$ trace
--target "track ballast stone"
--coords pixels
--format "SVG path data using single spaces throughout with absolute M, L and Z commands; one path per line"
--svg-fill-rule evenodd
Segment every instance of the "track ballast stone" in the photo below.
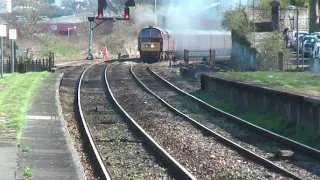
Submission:
M 236 152 L 218 142 L 214 138 L 204 136 L 201 132 L 183 118 L 179 117 L 172 113 L 165 107 L 153 96 L 141 89 L 135 81 L 129 71 L 129 64 L 124 63 L 111 66 L 107 74 L 110 79 L 110 85 L 113 92 L 119 102 L 126 111 L 167 151 L 194 175 L 199 179 L 247 179 L 251 178 L 258 179 L 268 179 L 273 178 L 288 179 L 265 168 L 241 156 Z
M 275 153 L 280 149 L 291 149 L 281 144 L 249 131 L 245 128 L 225 119 L 221 117 L 217 117 L 213 114 L 202 108 L 195 102 L 177 93 L 172 92 L 172 89 L 165 87 L 163 83 L 156 83 L 164 87 L 160 89 L 155 87 L 154 83 L 153 85 L 148 87 L 153 90 L 159 92 L 159 95 L 176 108 L 186 113 L 191 117 L 209 128 L 257 154 L 262 157 L 268 159 L 279 166 L 284 168 L 296 174 L 305 179 L 320 179 L 320 164 L 318 160 L 310 158 L 310 157 L 298 152 L 294 151 L 294 155 L 291 159 L 285 160 L 281 160 L 278 158 L 274 157 Z M 180 77 L 178 74 L 179 69 L 175 68 L 159 67 L 151 67 L 156 73 L 186 92 L 195 91 L 201 91 L 197 81 Z M 159 81 L 152 76 L 146 76 L 147 71 L 136 68 L 142 74 L 141 78 L 142 82 Z M 200 93 L 209 94 L 205 90 Z
M 145 148 L 144 142 L 138 139 L 131 131 L 131 130 L 126 123 L 118 114 L 110 104 L 111 101 L 107 95 L 105 86 L 104 75 L 103 73 L 106 65 L 96 65 L 96 66 L 88 70 L 84 78 L 81 90 L 81 101 L 86 120 L 101 155 L 107 167 L 111 177 L 114 179 L 124 180 L 137 179 L 173 179 L 170 175 L 165 167 L 159 162 L 157 162 L 155 157 L 147 151 L 149 150 Z M 103 107 L 105 111 L 97 111 L 97 106 Z

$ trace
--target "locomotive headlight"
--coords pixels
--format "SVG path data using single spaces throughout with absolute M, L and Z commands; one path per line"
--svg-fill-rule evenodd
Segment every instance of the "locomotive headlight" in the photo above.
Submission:
M 155 44 L 151 44 L 151 48 L 156 48 L 156 45 Z

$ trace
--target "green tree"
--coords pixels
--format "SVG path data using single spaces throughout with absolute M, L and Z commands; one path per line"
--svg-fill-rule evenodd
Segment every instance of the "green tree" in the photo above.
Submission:
M 281 7 L 285 7 L 290 5 L 302 7 L 308 7 L 309 5 L 309 0 L 281 0 Z M 266 8 L 270 8 L 270 2 L 273 0 L 260 0 L 260 2 L 259 2 L 262 6 Z
M 38 31 L 37 27 L 37 23 L 41 20 L 42 16 L 46 16 L 51 14 L 52 13 L 52 9 L 49 0 L 43 0 L 39 2 L 38 0 L 18 0 L 20 1 L 15 1 L 14 5 L 13 12 L 9 14 L 6 14 L 5 20 L 9 23 L 19 28 L 22 33 L 30 37 L 34 36 L 37 31 Z
M 226 30 L 232 31 L 236 31 L 238 35 L 243 36 L 247 36 L 253 31 L 253 27 L 243 9 L 237 9 L 239 8 L 235 9 L 229 10 L 225 12 L 220 26 Z
M 319 6 L 318 4 L 318 0 L 309 0 L 309 8 L 310 6 L 309 11 L 310 17 L 309 30 L 310 32 L 314 32 L 319 30 L 319 15 L 318 10 Z

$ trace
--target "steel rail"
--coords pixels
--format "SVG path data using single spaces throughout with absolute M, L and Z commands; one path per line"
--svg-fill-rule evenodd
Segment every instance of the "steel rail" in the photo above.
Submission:
M 104 163 L 93 139 L 92 136 L 90 129 L 89 129 L 85 119 L 84 114 L 82 110 L 81 99 L 80 94 L 81 96 L 81 86 L 84 76 L 88 69 L 92 68 L 92 67 L 97 64 L 92 64 L 94 65 L 90 65 L 87 69 L 83 71 L 79 80 L 77 95 L 78 108 L 81 119 L 82 125 L 85 131 L 91 150 L 92 150 L 95 157 L 98 162 L 99 167 L 100 171 L 101 178 L 102 178 L 106 180 L 111 180 L 111 176 L 110 176 L 106 167 Z
M 196 101 L 203 107 L 209 110 L 213 110 L 216 114 L 221 115 L 234 122 L 241 125 L 249 128 L 254 131 L 258 133 L 261 133 L 277 141 L 285 144 L 299 151 L 304 153 L 304 154 L 320 160 L 320 151 L 316 149 L 298 142 L 283 136 L 277 134 L 273 132 L 266 129 L 260 127 L 233 115 L 223 111 L 211 105 L 192 95 L 186 92 L 185 92 L 156 73 L 148 66 L 148 70 L 157 77 L 166 83 L 171 87 L 175 89 L 179 92 L 187 96 Z
M 249 150 L 248 150 L 228 139 L 213 131 L 195 120 L 191 118 L 172 106 L 156 94 L 149 89 L 134 73 L 133 70 L 133 66 L 131 66 L 130 70 L 133 76 L 139 83 L 145 89 L 159 100 L 171 110 L 178 115 L 187 119 L 196 126 L 199 130 L 203 131 L 205 135 L 212 136 L 222 143 L 230 147 L 235 149 L 238 152 L 244 156 L 250 159 L 254 160 L 263 166 L 281 174 L 290 178 L 302 180 L 303 178 L 300 177 L 280 167 L 268 160 L 257 155 Z
M 119 111 L 123 116 L 130 124 L 132 128 L 134 128 L 136 132 L 138 132 L 148 145 L 161 156 L 168 166 L 174 169 L 179 178 L 184 179 L 188 179 L 195 180 L 196 178 L 189 172 L 176 160 L 165 150 L 140 126 L 138 124 L 122 107 L 116 99 L 113 94 L 110 87 L 107 76 L 107 72 L 110 66 L 111 65 L 108 65 L 104 72 L 105 80 L 107 88 L 108 91 L 114 104 L 115 104 Z

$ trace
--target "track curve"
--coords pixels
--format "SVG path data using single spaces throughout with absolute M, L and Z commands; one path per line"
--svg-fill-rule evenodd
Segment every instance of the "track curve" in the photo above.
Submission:
M 108 81 L 107 74 L 108 68 L 111 66 L 108 66 L 105 71 L 105 79 L 107 86 L 108 91 L 113 101 L 117 107 L 121 112 L 128 120 L 130 123 L 143 138 L 149 145 L 152 149 L 160 154 L 160 155 L 169 166 L 175 170 L 178 175 L 178 177 L 185 179 L 190 179 L 195 180 L 196 178 L 192 175 L 177 161 L 162 148 L 150 135 L 148 135 L 146 131 L 140 126 L 138 124 L 122 107 L 118 102 L 114 96 L 114 95 L 111 89 Z
M 134 72 L 133 70 L 133 66 L 131 66 L 130 70 L 132 74 L 139 83 L 144 88 L 161 102 L 175 113 L 187 119 L 192 123 L 199 129 L 209 136 L 212 136 L 219 139 L 222 143 L 230 147 L 235 149 L 240 153 L 248 158 L 249 158 L 274 171 L 278 173 L 280 173 L 288 177 L 295 179 L 304 179 L 297 175 L 284 169 L 280 167 L 268 160 L 259 156 L 252 152 L 242 147 L 230 140 L 216 133 L 210 129 L 180 111 L 174 107 L 172 106 L 151 90 L 142 82 Z
M 82 81 L 87 70 L 93 67 L 95 65 L 91 65 L 82 73 L 79 81 L 77 95 L 77 99 L 78 107 L 82 123 L 82 125 L 84 129 L 91 148 L 95 157 L 98 162 L 98 166 L 99 164 L 101 178 L 105 179 L 106 180 L 111 180 L 110 174 L 109 173 L 102 159 L 100 154 L 92 137 L 91 131 L 90 130 L 87 125 L 82 109 L 81 100 L 81 95 L 80 97 L 81 91 L 81 87 Z

